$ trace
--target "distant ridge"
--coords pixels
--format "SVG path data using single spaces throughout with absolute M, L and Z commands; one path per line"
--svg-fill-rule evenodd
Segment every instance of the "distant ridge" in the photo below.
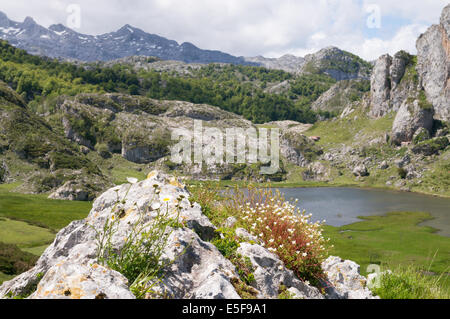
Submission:
M 52 25 L 46 28 L 36 23 L 31 17 L 27 17 L 23 22 L 16 22 L 9 19 L 6 14 L 0 11 L 0 39 L 6 40 L 14 46 L 25 50 L 31 54 L 84 62 L 105 61 L 117 60 L 134 56 L 147 56 L 167 60 L 179 61 L 187 63 L 226 63 L 240 65 L 260 66 L 271 69 L 277 69 L 296 74 L 307 73 L 324 73 L 338 80 L 354 79 L 358 78 L 369 79 L 372 65 L 357 56 L 335 47 L 330 47 L 323 49 L 316 53 L 301 57 L 287 54 L 279 58 L 251 57 L 237 57 L 217 50 L 203 50 L 188 42 L 180 44 L 176 41 L 143 31 L 128 24 L 116 31 L 96 36 L 81 34 L 61 24 Z
M 16 47 L 23 49 L 32 54 L 41 55 L 57 58 L 78 60 L 87 62 L 100 61 L 107 61 L 136 55 L 153 56 L 165 60 L 175 60 L 190 63 L 225 63 L 249 65 L 258 65 L 248 61 L 241 57 L 237 57 L 219 51 L 203 50 L 190 43 L 179 44 L 175 41 L 153 34 L 147 33 L 128 24 L 116 31 L 96 36 L 81 34 L 61 24 L 52 25 L 48 28 L 39 25 L 32 18 L 28 17 L 22 22 L 16 22 L 9 19 L 5 13 L 0 12 L 0 38 L 6 40 Z

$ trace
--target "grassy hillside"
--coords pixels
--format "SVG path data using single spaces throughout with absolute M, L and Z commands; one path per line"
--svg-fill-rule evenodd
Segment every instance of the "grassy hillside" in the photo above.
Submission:
M 5 40 L 0 45 L 0 79 L 9 85 L 29 103 L 30 108 L 41 113 L 51 111 L 58 96 L 63 95 L 72 96 L 81 93 L 100 92 L 117 92 L 148 96 L 156 99 L 181 100 L 196 103 L 210 104 L 241 115 L 256 123 L 288 119 L 309 122 L 314 122 L 318 115 L 310 109 L 310 103 L 335 82 L 331 77 L 324 75 L 316 75 L 301 77 L 297 80 L 288 94 L 272 94 L 263 92 L 268 83 L 277 83 L 294 78 L 291 74 L 283 71 L 266 69 L 259 67 L 210 65 L 193 72 L 188 76 L 180 76 L 169 72 L 145 71 L 135 71 L 131 65 L 117 64 L 110 67 L 101 67 L 97 64 L 88 64 L 80 66 L 30 55 L 9 45 Z
M 321 162 L 330 169 L 330 184 L 339 185 L 345 185 L 354 184 L 365 187 L 400 188 L 407 190 L 450 197 L 450 171 L 449 167 L 450 147 L 445 147 L 428 157 L 413 151 L 415 144 L 404 146 L 397 146 L 390 143 L 389 136 L 391 134 L 392 126 L 396 113 L 390 113 L 383 117 L 375 119 L 368 116 L 364 108 L 359 107 L 352 113 L 345 117 L 315 123 L 304 135 L 311 136 L 319 136 L 320 140 L 316 144 L 323 148 L 324 152 L 332 155 L 331 160 Z M 356 164 L 365 162 L 370 175 L 362 178 L 356 178 L 352 171 Z M 395 162 L 410 157 L 404 172 Z M 412 178 L 405 178 L 408 169 L 419 173 Z M 380 169 L 383 162 L 387 163 L 387 168 Z M 424 143 L 433 143 L 432 139 Z

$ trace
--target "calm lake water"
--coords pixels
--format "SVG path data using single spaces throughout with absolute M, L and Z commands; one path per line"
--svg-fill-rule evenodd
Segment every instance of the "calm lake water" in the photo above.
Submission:
M 326 220 L 326 224 L 334 226 L 340 226 L 360 221 L 357 217 L 360 216 L 381 215 L 389 212 L 401 211 L 418 212 L 429 212 L 435 219 L 423 223 L 423 225 L 431 226 L 440 230 L 438 234 L 450 237 L 450 199 L 411 193 L 372 189 L 336 188 L 283 188 L 279 191 L 285 195 L 286 199 L 299 199 L 298 207 L 313 215 L 313 221 Z

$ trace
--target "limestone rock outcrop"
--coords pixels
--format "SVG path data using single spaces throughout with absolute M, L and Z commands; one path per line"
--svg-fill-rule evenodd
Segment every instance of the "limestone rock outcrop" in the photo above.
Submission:
M 443 9 L 439 25 L 433 25 L 423 34 L 418 39 L 416 45 L 418 51 L 417 56 L 418 63 L 417 68 L 421 87 L 423 87 L 428 100 L 432 103 L 435 111 L 435 118 L 444 121 L 450 121 L 450 4 Z
M 135 299 L 135 296 L 128 290 L 128 280 L 118 272 L 94 263 L 90 265 L 82 265 L 63 261 L 50 268 L 40 282 L 38 288 L 30 297 L 30 299 Z
M 322 263 L 322 267 L 327 275 L 327 279 L 330 285 L 327 291 L 328 297 L 331 299 L 377 299 L 378 297 L 373 296 L 372 292 L 366 287 L 367 283 L 366 278 L 360 275 L 360 266 L 352 261 L 348 260 L 343 260 L 338 257 L 332 256 Z
M 403 142 L 408 142 L 412 141 L 414 134 L 420 129 L 425 129 L 429 132 L 431 132 L 433 127 L 433 108 L 425 108 L 421 105 L 419 100 L 406 100 L 400 108 L 395 118 L 393 125 L 392 134 L 391 133 L 392 142 L 396 144 L 400 144 Z
M 312 287 L 304 283 L 297 278 L 292 271 L 287 269 L 279 258 L 275 254 L 271 253 L 266 249 L 259 245 L 254 245 L 247 243 L 242 243 L 238 249 L 238 253 L 243 256 L 249 258 L 251 263 L 255 270 L 254 272 L 255 282 L 254 286 L 260 293 L 262 298 L 276 298 L 279 294 L 280 285 L 284 285 L 288 288 L 295 288 L 298 296 L 305 299 L 324 299 L 324 297 L 317 288 Z
M 163 263 L 162 276 L 143 283 L 151 288 L 141 298 L 164 298 L 237 299 L 241 297 L 238 289 L 239 275 L 234 264 L 229 260 L 209 241 L 213 239 L 215 227 L 202 212 L 199 204 L 189 202 L 189 193 L 179 180 L 154 170 L 144 181 L 121 185 L 110 189 L 97 198 L 90 213 L 86 219 L 73 222 L 59 232 L 54 241 L 46 250 L 36 263 L 35 267 L 0 286 L 0 298 L 11 298 L 15 296 L 34 299 L 133 299 L 137 297 L 130 288 L 131 284 L 124 275 L 106 266 L 99 257 L 99 236 L 107 223 L 116 220 L 117 226 L 107 239 L 114 252 L 122 249 L 133 230 L 133 225 L 140 224 L 147 230 L 161 213 L 181 221 L 178 226 L 169 226 L 167 239 L 161 257 Z M 325 263 L 324 268 L 327 272 L 332 294 L 323 294 L 316 288 L 296 277 L 275 254 L 268 251 L 259 240 L 254 241 L 244 229 L 235 231 L 243 240 L 236 252 L 249 260 L 253 268 L 255 281 L 252 285 L 256 298 L 277 298 L 280 293 L 280 287 L 284 286 L 295 298 L 319 299 L 330 298 L 367 298 L 371 297 L 360 285 L 364 278 L 359 275 L 357 264 L 346 261 L 352 267 L 340 268 L 348 279 L 344 281 L 335 280 L 335 269 Z
M 391 84 L 390 77 L 390 71 L 392 63 L 392 57 L 387 54 L 382 56 L 376 61 L 375 66 L 372 73 L 371 80 L 371 101 L 372 107 L 370 111 L 370 115 L 374 117 L 380 117 L 386 114 L 390 109 L 389 101 L 390 97 Z
M 383 55 L 377 60 L 372 74 L 371 81 L 370 110 L 369 114 L 373 117 L 381 117 L 392 111 L 397 111 L 403 102 L 411 95 L 417 93 L 417 84 L 414 75 L 414 67 L 413 56 L 404 51 L 399 51 L 392 57 L 388 54 Z M 409 73 L 407 77 L 407 72 Z
M 4 183 L 7 179 L 9 174 L 9 170 L 7 165 L 3 160 L 0 166 L 0 183 Z
M 88 188 L 83 184 L 76 180 L 72 180 L 65 183 L 49 195 L 49 199 L 65 200 L 78 201 L 92 201 L 96 195 L 92 188 Z

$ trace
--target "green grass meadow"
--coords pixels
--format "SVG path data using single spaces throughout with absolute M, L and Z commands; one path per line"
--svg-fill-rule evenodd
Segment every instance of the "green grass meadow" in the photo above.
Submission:
M 428 269 L 432 272 L 439 273 L 448 272 L 450 268 L 450 238 L 435 234 L 435 229 L 427 226 L 419 226 L 418 224 L 431 218 L 428 213 L 419 213 L 397 212 L 379 216 L 360 217 L 363 221 L 340 227 L 325 226 L 325 236 L 330 238 L 334 247 L 330 254 L 353 260 L 361 265 L 361 271 L 364 275 L 369 264 L 378 264 L 384 267 L 401 264 L 411 264 Z
M 367 266 L 371 264 L 378 264 L 384 270 L 401 265 L 405 266 L 412 265 L 426 270 L 432 275 L 444 274 L 443 279 L 445 289 L 449 289 L 448 277 L 450 262 L 450 238 L 438 235 L 433 228 L 418 225 L 431 218 L 429 213 L 420 213 L 396 212 L 380 216 L 361 217 L 361 221 L 353 224 L 340 227 L 325 226 L 325 236 L 331 238 L 330 243 L 334 245 L 329 254 L 354 261 L 361 265 L 361 273 L 367 275 Z M 47 246 L 52 242 L 57 231 L 66 226 L 72 221 L 85 218 L 91 209 L 92 203 L 53 200 L 47 199 L 46 195 L 27 195 L 11 192 L 18 185 L 0 185 L 0 242 L 17 245 L 21 250 L 37 256 L 41 255 Z M 0 272 L 0 283 L 13 277 Z M 236 184 L 231 183 L 223 186 L 231 186 Z
M 27 223 L 49 229 L 55 232 L 65 227 L 72 221 L 82 219 L 86 217 L 92 207 L 92 203 L 88 202 L 73 202 L 57 200 L 52 200 L 47 198 L 48 195 L 33 195 L 21 194 L 12 192 L 13 185 L 0 185 L 0 216 L 9 219 L 28 222 Z M 0 241 L 4 240 L 1 237 Z
M 0 243 L 9 244 L 17 246 L 21 251 L 35 255 L 39 257 L 53 240 L 57 232 L 73 221 L 85 218 L 91 209 L 92 203 L 88 202 L 77 202 L 54 200 L 48 199 L 46 195 L 31 195 L 14 193 L 13 189 L 20 185 L 16 184 L 4 184 L 0 186 Z M 0 283 L 14 277 L 14 275 L 8 275 L 0 271 Z M 3 254 L 0 250 L 0 260 Z M 16 257 L 21 258 L 16 253 Z

